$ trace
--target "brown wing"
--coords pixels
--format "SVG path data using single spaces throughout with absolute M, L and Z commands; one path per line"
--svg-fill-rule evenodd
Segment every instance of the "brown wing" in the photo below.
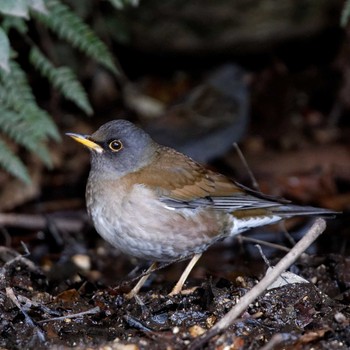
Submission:
M 159 196 L 177 201 L 189 202 L 203 198 L 221 196 L 231 196 L 237 193 L 243 193 L 244 191 L 234 184 L 231 180 L 220 174 L 208 170 L 191 159 L 172 149 L 160 146 L 159 153 L 158 151 L 151 167 L 149 166 L 144 167 L 140 170 L 132 175 L 141 183 L 156 190 Z
M 276 202 L 271 200 L 271 198 L 252 191 L 236 183 L 232 180 L 218 173 L 209 170 L 180 153 L 170 148 L 159 146 L 159 149 L 154 158 L 151 166 L 147 166 L 132 174 L 127 175 L 131 178 L 134 177 L 132 183 L 139 182 L 155 190 L 162 201 L 169 206 L 176 208 L 195 208 L 199 206 L 212 206 L 217 209 L 228 210 L 263 208 L 276 206 Z
M 294 215 L 316 214 L 327 215 L 334 212 L 324 209 L 291 205 L 289 201 L 283 199 L 270 196 L 249 189 L 218 173 L 208 170 L 191 159 L 172 149 L 160 146 L 151 167 L 147 165 L 137 172 L 127 175 L 134 178 L 132 183 L 140 183 L 152 188 L 156 191 L 162 201 L 172 208 L 198 208 L 198 206 L 209 206 L 219 210 L 233 212 L 237 215 L 245 215 L 253 213 L 257 215 L 276 213 L 278 215 L 287 217 Z

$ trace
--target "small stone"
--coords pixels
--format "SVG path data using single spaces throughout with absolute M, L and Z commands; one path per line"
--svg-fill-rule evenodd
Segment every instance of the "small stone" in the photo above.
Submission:
M 347 319 L 345 315 L 343 313 L 339 312 L 337 312 L 334 316 L 335 321 L 338 323 L 345 323 Z
M 82 270 L 85 271 L 89 271 L 91 267 L 91 260 L 89 256 L 84 254 L 77 254 L 73 256 L 71 258 L 74 264 Z
M 205 334 L 205 329 L 198 325 L 195 325 L 191 327 L 190 326 L 189 331 L 190 335 L 194 338 L 195 338 L 203 334 L 204 332 Z

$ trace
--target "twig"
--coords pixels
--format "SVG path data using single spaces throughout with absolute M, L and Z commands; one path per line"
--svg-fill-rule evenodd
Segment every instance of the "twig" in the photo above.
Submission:
M 82 316 L 91 314 L 95 314 L 101 311 L 100 306 L 99 308 L 98 306 L 91 309 L 78 313 L 67 315 L 59 317 L 56 317 L 48 319 L 38 321 L 37 323 L 43 323 L 56 321 L 68 319 L 81 317 Z
M 31 327 L 35 330 L 38 337 L 40 341 L 44 342 L 46 341 L 44 332 L 37 326 L 36 326 L 34 322 L 28 314 L 24 311 L 17 298 L 12 288 L 8 287 L 6 287 L 6 296 L 14 303 L 24 316 L 26 321 L 30 327 Z
M 241 150 L 237 143 L 235 142 L 233 145 L 237 153 L 247 172 L 252 183 L 252 186 L 255 190 L 260 191 L 260 187 L 253 173 L 248 164 L 248 163 Z
M 58 229 L 64 231 L 72 231 L 74 232 L 79 231 L 83 228 L 84 222 L 83 218 L 78 219 L 74 218 L 61 218 L 49 216 L 39 215 L 22 214 L 0 213 L 0 226 L 6 227 L 16 227 L 37 230 L 45 229 L 48 225 L 48 221 L 52 220 Z
M 289 242 L 291 246 L 293 246 L 297 243 L 296 242 L 292 236 L 290 234 L 286 228 L 285 223 L 285 221 L 280 221 L 278 224 L 279 229 L 281 230 L 285 237 Z
M 22 240 L 21 242 L 20 242 L 24 251 L 24 254 L 21 256 L 26 257 L 27 257 L 31 254 L 28 247 L 27 246 Z
M 10 266 L 18 261 L 20 261 L 24 263 L 31 271 L 35 271 L 36 269 L 36 265 L 30 260 L 25 257 L 29 255 L 27 251 L 26 250 L 24 255 L 22 255 L 15 251 L 10 248 L 0 246 L 0 258 L 1 256 L 4 261 L 7 261 L 0 268 L 0 273 L 5 273 L 4 271 Z
M 253 188 L 258 191 L 261 191 L 260 188 L 259 184 L 250 167 L 238 144 L 234 143 L 233 145 L 239 157 L 245 168 L 252 183 Z M 282 221 L 278 224 L 281 230 L 292 246 L 296 245 L 295 244 L 295 241 L 291 235 L 289 233 L 285 227 L 284 221 Z
M 280 343 L 284 342 L 292 337 L 288 334 L 279 333 L 275 334 L 274 334 L 268 343 L 261 348 L 260 350 L 273 350 L 276 346 L 282 344 Z
M 285 256 L 275 267 L 269 274 L 265 275 L 263 279 L 253 288 L 245 294 L 233 308 L 217 323 L 209 330 L 190 344 L 189 349 L 194 350 L 200 348 L 210 340 L 214 336 L 222 332 L 232 324 L 239 315 L 241 315 L 253 301 L 265 291 L 269 285 L 273 283 L 281 274 L 295 262 L 298 258 L 317 238 L 326 228 L 326 221 L 318 217 L 309 230 L 293 248 Z
M 258 239 L 242 235 L 241 234 L 241 239 L 242 241 L 254 243 L 272 248 L 273 248 L 287 252 L 291 251 L 290 250 L 290 248 L 274 243 L 265 241 Z
M 5 241 L 4 244 L 5 247 L 10 247 L 11 245 L 12 239 L 10 235 L 7 230 L 3 227 L 0 227 L 0 231 L 2 235 L 3 236 Z
M 255 245 L 255 246 L 259 251 L 259 252 L 267 267 L 271 268 L 271 265 L 267 258 L 263 252 L 261 246 L 258 244 Z
M 16 295 L 17 299 L 21 305 L 22 309 L 26 311 L 28 311 L 32 308 L 34 307 L 41 310 L 45 313 L 50 314 L 57 316 L 59 314 L 58 312 L 47 307 L 41 302 L 43 301 L 38 301 L 32 300 L 22 295 Z

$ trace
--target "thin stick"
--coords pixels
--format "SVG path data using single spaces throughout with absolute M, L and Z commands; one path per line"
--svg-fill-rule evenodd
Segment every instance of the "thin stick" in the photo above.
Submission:
M 282 343 L 283 341 L 288 340 L 288 338 L 285 334 L 277 333 L 278 334 L 274 334 L 268 343 L 261 348 L 261 350 L 272 350 L 278 345 Z
M 286 228 L 285 223 L 285 221 L 280 221 L 278 224 L 279 229 L 281 230 L 285 237 L 289 242 L 291 246 L 293 246 L 297 243 L 291 235 Z
M 37 326 L 35 324 L 33 320 L 32 319 L 22 307 L 19 302 L 12 288 L 10 287 L 6 287 L 6 295 L 17 307 L 24 316 L 26 321 L 28 325 L 34 329 L 38 337 L 41 342 L 45 342 L 46 341 L 44 332 Z
M 79 219 L 73 218 L 53 217 L 41 215 L 22 214 L 4 213 L 0 213 L 0 227 L 16 227 L 37 230 L 39 230 L 47 228 L 48 224 L 51 220 L 58 229 L 64 231 L 74 231 L 72 232 L 80 231 L 83 227 L 84 223 L 84 219 L 82 218 Z
M 241 238 L 242 241 L 245 242 L 255 243 L 261 245 L 287 252 L 291 251 L 290 250 L 290 248 L 274 243 L 269 242 L 254 238 L 242 235 Z
M 266 266 L 270 268 L 271 268 L 271 265 L 269 261 L 263 252 L 261 246 L 258 244 L 255 245 L 257 249 L 258 249 L 261 256 L 264 261 Z
M 257 180 L 252 171 L 248 163 L 239 146 L 236 142 L 233 145 L 239 157 L 245 168 L 252 183 L 252 187 L 256 190 L 260 192 L 261 192 L 260 187 Z M 295 241 L 291 235 L 289 233 L 285 227 L 285 225 L 283 221 L 278 224 L 281 230 L 292 246 L 296 245 L 295 244 Z
M 255 190 L 260 191 L 260 187 L 253 173 L 248 164 L 248 163 L 241 150 L 237 143 L 235 142 L 233 145 L 241 161 L 246 169 L 247 172 L 252 183 L 252 185 Z
M 209 330 L 190 344 L 189 349 L 194 350 L 200 348 L 210 340 L 214 336 L 222 332 L 232 324 L 247 308 L 252 302 L 266 290 L 268 286 L 272 284 L 279 276 L 295 262 L 298 258 L 317 238 L 326 228 L 326 221 L 318 217 L 309 230 L 293 248 L 285 256 L 274 268 L 269 274 L 265 275 L 263 279 L 254 287 L 244 295 L 234 307 L 217 323 Z
M 91 309 L 81 312 L 73 314 L 63 316 L 59 317 L 55 317 L 48 319 L 38 321 L 37 323 L 45 323 L 55 321 L 63 320 L 68 319 L 82 317 L 80 316 L 95 314 L 101 311 L 100 306 L 99 308 L 98 306 Z
M 3 227 L 0 227 L 0 231 L 2 235 L 3 236 L 5 241 L 4 246 L 6 247 L 10 247 L 11 245 L 12 239 L 10 235 L 7 230 Z

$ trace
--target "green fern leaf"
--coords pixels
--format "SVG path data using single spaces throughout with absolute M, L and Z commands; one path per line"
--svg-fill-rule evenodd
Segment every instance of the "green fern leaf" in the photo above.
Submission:
M 8 33 L 11 27 L 12 28 L 16 29 L 19 33 L 23 34 L 27 33 L 28 29 L 27 25 L 24 19 L 19 17 L 6 16 L 3 20 L 1 24 L 2 27 L 4 31 Z
M 28 184 L 31 182 L 30 177 L 27 170 L 25 166 L 22 162 L 10 149 L 6 144 L 7 143 L 3 142 L 0 138 L 0 165 L 4 170 Z
M 5 72 L 9 72 L 10 66 L 9 68 L 10 50 L 10 45 L 8 37 L 4 30 L 0 27 L 0 68 L 4 70 Z
M 40 138 L 36 137 L 35 132 L 34 126 L 32 124 L 28 124 L 26 120 L 19 114 L 2 107 L 0 107 L 0 130 L 6 135 L 16 142 L 17 144 L 21 145 L 38 156 L 45 164 L 46 166 L 51 167 L 52 165 L 52 161 L 49 153 L 46 147 Z
M 0 103 L 5 107 L 18 113 L 31 124 L 35 127 L 35 133 L 44 137 L 50 137 L 56 140 L 60 140 L 60 137 L 56 126 L 49 114 L 37 105 L 35 98 L 29 85 L 25 74 L 18 64 L 14 61 L 10 61 L 10 72 L 7 73 L 0 71 Z
M 2 0 L 0 3 L 0 12 L 6 15 L 10 15 L 12 16 L 28 18 L 28 4 L 26 0 Z
M 48 13 L 44 0 L 27 0 L 28 2 L 28 6 L 34 11 L 36 11 L 40 13 L 46 14 Z
M 32 13 L 33 16 L 48 27 L 60 37 L 70 43 L 74 47 L 84 52 L 87 56 L 92 58 L 116 74 L 119 73 L 113 61 L 113 59 L 107 47 L 96 35 L 87 24 L 83 22 L 81 18 L 79 17 L 66 5 L 57 0 L 48 0 L 46 4 L 49 14 L 46 16 L 42 14 L 35 12 Z
M 92 108 L 88 100 L 87 95 L 83 87 L 78 80 L 75 75 L 73 71 L 67 67 L 62 67 L 58 68 L 54 67 L 52 63 L 47 59 L 37 47 L 33 46 L 31 49 L 29 57 L 30 61 L 38 71 L 52 83 L 52 85 L 58 89 L 66 99 L 70 100 L 73 102 L 87 114 L 91 115 L 93 112 Z

